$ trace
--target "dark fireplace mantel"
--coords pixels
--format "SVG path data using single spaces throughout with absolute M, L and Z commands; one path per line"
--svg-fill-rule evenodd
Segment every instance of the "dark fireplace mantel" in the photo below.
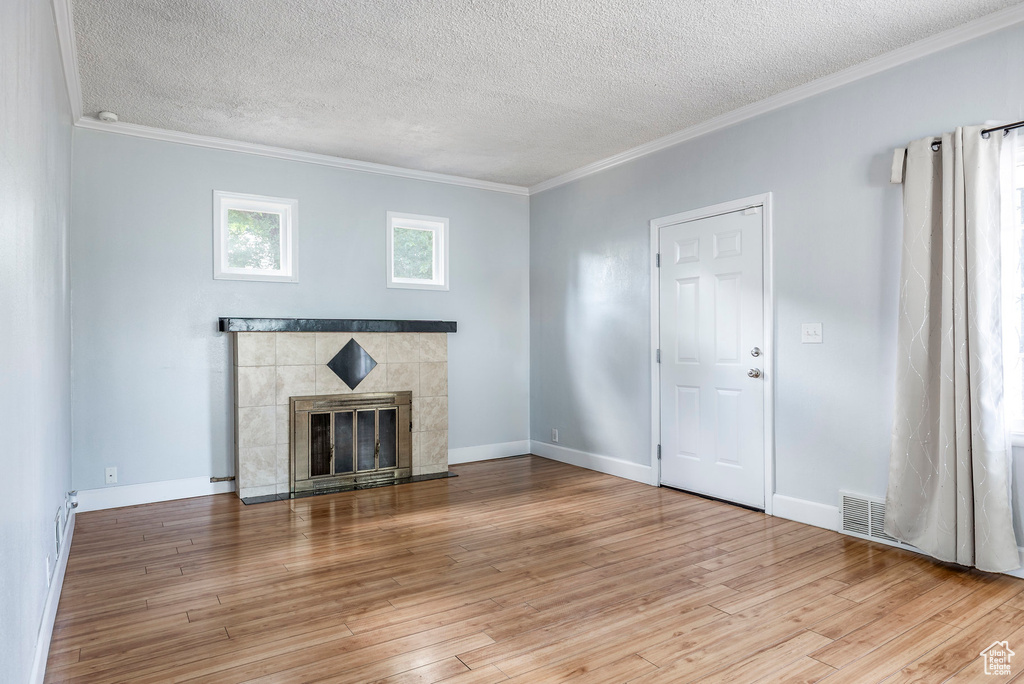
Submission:
M 391 333 L 456 333 L 458 324 L 453 321 L 339 319 L 260 318 L 240 318 L 220 317 L 218 329 L 222 332 L 340 332 Z

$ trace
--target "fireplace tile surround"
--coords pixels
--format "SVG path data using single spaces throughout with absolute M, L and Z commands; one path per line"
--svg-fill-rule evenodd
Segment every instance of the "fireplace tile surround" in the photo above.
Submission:
M 413 477 L 447 472 L 448 440 L 447 362 L 447 332 L 315 332 L 350 323 L 358 323 L 357 329 L 365 329 L 367 323 L 384 323 L 383 329 L 393 329 L 393 324 L 415 324 L 419 321 L 300 321 L 304 324 L 312 323 L 311 332 L 278 332 L 289 319 L 221 319 L 221 330 L 225 330 L 225 321 L 275 321 L 270 331 L 239 331 L 232 334 L 235 399 L 235 420 L 236 492 L 243 500 L 289 493 L 289 399 L 293 396 L 313 396 L 411 390 L 412 394 Z M 353 390 L 326 365 L 352 339 L 375 360 L 377 364 Z

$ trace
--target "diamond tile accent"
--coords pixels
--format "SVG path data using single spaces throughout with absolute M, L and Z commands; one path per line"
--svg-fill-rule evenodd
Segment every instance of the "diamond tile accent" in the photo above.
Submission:
M 373 370 L 378 363 L 352 338 L 326 365 L 352 390 Z

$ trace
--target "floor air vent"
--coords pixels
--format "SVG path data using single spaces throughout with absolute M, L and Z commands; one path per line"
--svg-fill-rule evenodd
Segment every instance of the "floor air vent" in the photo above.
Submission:
M 909 545 L 903 543 L 884 532 L 885 510 L 885 503 L 880 500 L 870 499 L 866 497 L 845 492 L 840 492 L 841 502 L 841 526 L 840 531 L 846 534 L 905 548 L 914 548 Z

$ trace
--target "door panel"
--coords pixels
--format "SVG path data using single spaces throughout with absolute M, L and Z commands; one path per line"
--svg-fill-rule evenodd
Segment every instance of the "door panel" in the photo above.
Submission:
M 671 258 L 663 259 L 660 274 L 660 347 L 663 351 L 660 372 L 662 462 L 661 483 L 763 509 L 764 503 L 764 402 L 762 378 L 748 377 L 750 369 L 763 370 L 763 357 L 751 357 L 753 347 L 764 347 L 762 212 L 740 211 L 662 227 L 658 242 Z
M 678 363 L 693 362 L 699 361 L 699 322 L 698 318 L 699 304 L 699 278 L 685 278 L 676 281 L 676 314 L 678 334 L 676 338 L 676 358 Z

